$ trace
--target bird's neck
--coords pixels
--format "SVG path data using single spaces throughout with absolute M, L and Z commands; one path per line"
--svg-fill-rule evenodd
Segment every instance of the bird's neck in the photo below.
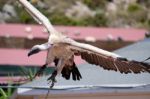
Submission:
M 40 50 L 46 50 L 52 46 L 48 43 L 44 43 L 44 44 L 39 45 Z
M 63 40 L 67 37 L 61 33 L 57 33 L 55 34 L 51 34 L 49 37 L 48 42 L 52 43 L 53 44 L 63 42 Z

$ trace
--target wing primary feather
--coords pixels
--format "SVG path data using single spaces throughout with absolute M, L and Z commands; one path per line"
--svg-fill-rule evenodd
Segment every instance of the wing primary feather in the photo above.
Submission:
M 106 67 L 107 65 L 107 70 L 111 70 L 111 65 L 108 63 L 111 62 L 107 59 L 109 58 L 105 59 Z
M 116 59 L 115 62 L 116 65 L 121 73 L 124 73 L 125 69 L 124 65 L 123 67 L 121 63 L 121 62 Z
M 95 63 L 94 58 L 92 53 L 90 53 L 90 57 L 91 61 L 90 59 L 92 65 L 93 64 Z
M 121 72 L 124 71 L 122 72 L 126 74 L 131 72 L 129 67 L 128 60 L 125 58 L 117 58 L 115 64 L 116 62 L 116 66 L 119 68 Z
M 138 65 L 133 62 L 129 62 L 130 68 L 132 71 L 132 72 L 136 73 L 140 73 L 141 72 L 141 68 L 140 70 L 139 66 L 136 66 Z
M 99 64 L 100 65 L 102 65 L 104 69 L 107 69 L 108 70 L 107 64 L 105 59 L 101 57 L 99 57 L 99 61 L 100 59 Z
M 93 61 L 95 65 L 98 65 L 96 54 L 92 54 Z
M 150 72 L 150 65 L 147 64 L 142 62 L 132 61 L 130 63 L 129 61 L 130 69 L 135 73 L 147 72 L 145 71 Z
M 96 63 L 96 65 L 99 65 L 99 62 L 98 57 L 99 56 L 95 55 Z
M 117 71 L 117 69 L 115 65 L 114 64 L 114 59 L 110 57 L 107 58 L 107 59 L 109 67 L 110 67 L 110 71 L 111 70 Z
M 98 61 L 98 65 L 101 67 L 105 67 L 104 66 L 103 62 L 99 56 L 97 56 Z

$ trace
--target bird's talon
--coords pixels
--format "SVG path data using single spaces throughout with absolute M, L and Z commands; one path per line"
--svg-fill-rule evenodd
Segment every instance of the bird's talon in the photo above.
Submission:
M 50 82 L 51 82 L 50 88 L 54 88 L 53 87 L 55 83 L 55 81 L 51 81 L 49 82 L 50 85 Z
M 50 86 L 50 88 L 53 88 L 54 84 L 54 82 L 52 82 Z
M 56 82 L 55 76 L 51 75 L 53 76 L 51 76 L 46 80 L 50 81 L 47 83 L 50 84 L 51 82 L 50 88 L 52 88 L 57 81 Z

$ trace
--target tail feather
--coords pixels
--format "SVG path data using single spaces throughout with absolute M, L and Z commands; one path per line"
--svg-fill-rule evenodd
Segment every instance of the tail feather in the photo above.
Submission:
M 75 63 L 73 63 L 72 75 L 74 75 L 73 80 L 80 80 L 82 77 Z
M 77 68 L 75 63 L 73 63 L 73 66 L 64 66 L 64 69 L 63 67 L 61 74 L 62 72 L 62 77 L 63 77 L 67 80 L 69 80 L 72 73 L 72 79 L 76 81 L 76 80 L 80 80 L 82 77 L 78 69 L 79 68 Z
M 75 63 L 74 61 L 72 66 L 65 65 L 62 70 L 61 73 L 63 78 L 66 78 L 64 79 L 69 80 L 71 75 L 72 75 L 72 79 L 76 81 L 76 80 L 80 80 L 82 77 Z M 55 66 L 57 66 L 59 59 L 55 58 L 55 61 L 54 59 Z
M 150 64 L 148 63 L 143 62 L 139 62 L 140 65 L 144 67 L 144 71 L 148 71 L 146 72 L 150 73 Z
M 71 71 L 67 68 L 65 67 L 63 68 L 61 74 L 62 72 L 62 77 L 63 77 L 68 80 L 70 79 Z

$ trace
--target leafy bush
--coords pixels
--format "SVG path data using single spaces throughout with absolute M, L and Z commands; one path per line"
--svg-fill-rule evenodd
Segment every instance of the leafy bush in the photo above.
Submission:
M 24 78 L 28 81 L 32 81 L 33 80 L 35 75 L 37 71 L 34 69 L 35 70 L 24 68 L 26 67 L 20 67 L 20 71 L 23 77 L 24 76 L 26 77 Z
M 63 15 L 57 14 L 51 14 L 51 16 L 49 18 L 53 24 L 58 25 L 72 25 L 77 24 L 75 22 L 62 14 Z M 61 16 L 61 17 L 60 18 L 60 16 Z
M 5 0 L 0 0 L 0 10 L 2 10 L 2 8 L 7 1 Z
M 23 23 L 35 23 L 34 19 L 26 12 L 24 8 L 20 7 L 19 8 L 16 4 L 15 9 L 17 13 L 18 17 L 16 20 L 16 22 Z
M 14 88 L 9 87 L 7 88 L 0 88 L 0 99 L 9 99 L 9 97 L 13 94 Z M 8 84 L 8 86 L 11 86 L 11 84 Z
M 92 20 L 92 24 L 90 25 L 97 26 L 107 26 L 107 19 L 104 13 L 97 13 L 93 19 Z
M 135 3 L 131 4 L 130 4 L 127 9 L 129 13 L 133 13 L 136 12 L 140 10 L 142 10 L 142 8 L 139 4 Z
M 132 4 L 129 5 L 127 10 L 129 15 L 128 14 L 128 18 L 134 20 L 134 21 L 144 23 L 146 21 L 147 17 L 147 11 L 140 5 L 136 3 Z
M 92 9 L 103 8 L 105 8 L 106 3 L 107 5 L 107 0 L 83 0 L 83 4 L 84 3 L 89 7 Z
M 68 17 L 61 13 L 51 13 L 49 17 L 49 18 L 53 24 L 58 25 L 65 25 L 80 26 L 107 26 L 107 18 L 106 18 L 104 13 L 98 13 L 94 16 L 96 17 L 89 17 L 85 19 L 80 20 L 76 20 L 68 18 Z

